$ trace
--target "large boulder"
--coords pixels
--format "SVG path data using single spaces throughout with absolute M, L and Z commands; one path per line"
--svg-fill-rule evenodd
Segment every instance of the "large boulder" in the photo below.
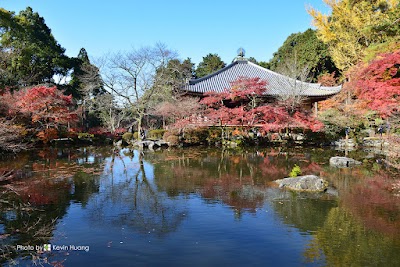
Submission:
M 355 160 L 351 158 L 345 157 L 331 157 L 329 161 L 330 165 L 335 167 L 342 168 L 350 167 L 352 166 L 359 165 L 362 163 L 359 161 Z
M 285 188 L 296 191 L 318 192 L 322 192 L 326 190 L 328 186 L 328 182 L 325 180 L 317 176 L 313 175 L 304 175 L 306 176 L 291 177 L 277 180 L 273 181 L 278 184 L 280 189 L 281 188 Z

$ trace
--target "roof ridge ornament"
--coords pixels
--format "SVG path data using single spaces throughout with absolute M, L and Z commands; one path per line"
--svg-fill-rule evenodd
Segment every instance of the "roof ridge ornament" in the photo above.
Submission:
M 240 47 L 237 51 L 237 56 L 239 57 L 243 57 L 244 59 L 245 55 L 245 51 L 244 48 Z
M 244 48 L 242 47 L 240 47 L 237 51 L 237 55 L 232 62 L 241 61 L 246 61 L 249 59 L 245 58 L 245 52 L 246 52 Z

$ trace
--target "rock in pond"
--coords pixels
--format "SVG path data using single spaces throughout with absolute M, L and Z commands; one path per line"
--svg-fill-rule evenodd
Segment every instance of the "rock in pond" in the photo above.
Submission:
M 133 143 L 134 148 L 135 147 L 140 147 L 138 148 L 142 149 L 146 147 L 151 150 L 153 150 L 154 147 L 158 147 L 169 146 L 169 143 L 162 140 L 143 140 L 141 141 L 137 141 Z
M 280 189 L 281 188 L 285 188 L 296 191 L 318 192 L 322 192 L 326 190 L 328 186 L 328 182 L 325 180 L 317 176 L 313 175 L 304 175 L 306 176 L 291 177 L 277 180 L 273 181 L 278 184 Z
M 342 168 L 349 167 L 357 165 L 359 165 L 362 163 L 359 161 L 355 160 L 351 158 L 345 157 L 331 157 L 329 161 L 330 165 L 335 167 Z

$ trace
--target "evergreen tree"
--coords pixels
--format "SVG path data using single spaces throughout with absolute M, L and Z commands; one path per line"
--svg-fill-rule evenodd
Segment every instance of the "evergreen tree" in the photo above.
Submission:
M 302 69 L 307 68 L 309 72 L 306 80 L 315 82 L 319 76 L 324 73 L 329 73 L 338 72 L 338 71 L 329 54 L 327 46 L 323 42 L 318 39 L 314 30 L 309 29 L 304 32 L 292 34 L 287 38 L 283 44 L 273 56 L 269 63 L 269 68 L 274 71 L 282 72 L 282 69 L 288 64 L 295 64 L 297 69 Z M 297 76 L 292 78 L 298 78 Z
M 90 62 L 89 57 L 85 48 L 81 48 L 77 57 L 73 59 L 73 72 L 71 76 L 71 80 L 68 86 L 66 86 L 66 92 L 71 94 L 77 99 L 82 99 L 98 95 L 104 93 L 103 82 L 98 67 Z
M 202 62 L 200 62 L 196 70 L 196 77 L 199 78 L 203 77 L 223 68 L 226 65 L 217 54 L 211 54 L 211 53 L 204 57 L 203 58 Z
M 81 123 L 84 128 L 100 125 L 100 114 L 99 110 L 100 108 L 97 97 L 105 93 L 104 85 L 98 67 L 90 63 L 89 57 L 85 48 L 81 48 L 77 57 L 73 59 L 74 63 L 73 73 L 72 74 L 70 83 L 64 86 L 65 93 L 73 95 L 82 109 L 81 118 Z
M 45 23 L 45 19 L 28 7 L 17 15 L 2 9 L 1 12 L 2 17 L 0 21 L 1 26 L 0 37 L 1 42 L 0 47 L 2 58 L 1 70 L 2 72 L 3 84 L 17 86 L 27 86 L 36 84 L 52 82 L 53 76 L 57 74 L 66 75 L 71 65 L 71 60 L 64 54 L 65 49 L 60 46 Z
M 172 90 L 176 90 L 182 86 L 190 79 L 194 76 L 194 63 L 192 63 L 190 58 L 188 58 L 181 62 L 179 59 L 171 59 L 168 63 L 163 70 L 159 69 L 157 71 L 157 76 L 162 75 L 164 77 L 158 77 L 161 82 L 162 79 L 164 85 L 172 87 Z

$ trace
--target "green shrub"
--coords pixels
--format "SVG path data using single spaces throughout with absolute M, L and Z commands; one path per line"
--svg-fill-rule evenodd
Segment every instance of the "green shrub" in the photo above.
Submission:
M 133 134 L 130 132 L 125 132 L 122 137 L 122 138 L 124 141 L 129 140 L 136 139 L 137 141 L 138 137 L 138 132 L 134 132 Z
M 78 133 L 78 139 L 83 140 L 90 139 L 94 138 L 94 134 L 87 133 L 85 132 L 81 132 L 83 133 Z
M 167 131 L 163 129 L 153 129 L 155 130 L 150 130 L 148 133 L 148 134 L 147 138 L 152 139 L 162 139 L 164 134 Z
M 301 174 L 301 168 L 296 164 L 295 164 L 291 171 L 289 175 L 289 177 L 296 177 Z
M 133 134 L 130 132 L 126 132 L 122 135 L 122 139 L 126 142 L 127 142 L 133 139 Z

